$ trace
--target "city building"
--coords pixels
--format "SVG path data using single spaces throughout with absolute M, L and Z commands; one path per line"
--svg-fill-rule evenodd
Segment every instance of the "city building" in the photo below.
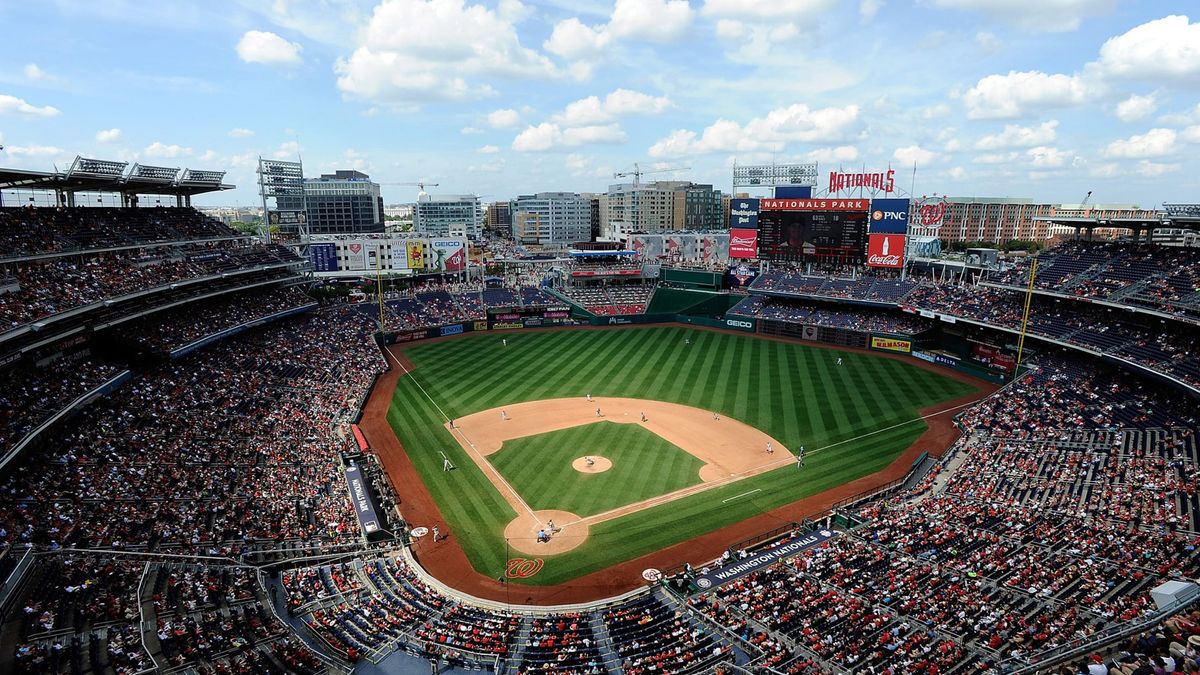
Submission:
M 378 233 L 384 231 L 384 209 L 379 184 L 372 182 L 367 174 L 357 171 L 338 170 L 331 174 L 323 174 L 317 178 L 304 178 L 304 203 L 296 196 L 279 196 L 278 203 L 280 210 L 307 210 L 309 231 L 314 234 L 333 234 Z
M 462 273 L 466 268 L 469 244 L 465 238 L 453 236 L 426 237 L 396 234 L 373 234 L 369 235 L 314 235 L 309 246 L 309 256 L 314 274 L 318 277 L 371 277 L 378 274 L 393 276 Z
M 466 237 L 472 239 L 481 239 L 484 219 L 479 199 L 474 195 L 451 195 L 433 196 L 422 193 L 418 198 L 414 212 L 414 230 L 418 233 L 438 237 Z
M 488 204 L 485 217 L 485 230 L 488 234 L 506 239 L 512 237 L 512 212 L 511 203 L 507 201 L 499 201 Z
M 631 183 L 611 185 L 607 193 L 600 198 L 599 209 L 601 237 L 610 240 L 617 240 L 624 234 L 635 232 L 651 233 L 682 230 L 713 230 L 722 228 L 722 193 L 711 186 L 682 181 L 658 181 L 637 186 Z
M 944 221 L 940 228 L 922 227 L 919 215 L 918 199 L 913 201 L 910 214 L 910 235 L 920 237 L 937 237 L 946 242 L 981 242 L 1000 244 L 1013 240 L 1033 241 L 1045 244 L 1056 238 L 1075 236 L 1076 227 L 1072 222 L 1091 221 L 1126 218 L 1157 218 L 1157 212 L 1134 204 L 1064 204 L 1036 203 L 1029 198 L 947 197 Z M 1103 228 L 1096 228 L 1096 237 L 1114 236 L 1117 232 L 1110 232 Z
M 591 198 L 574 193 L 566 192 L 545 192 L 519 196 L 512 202 L 512 236 L 518 243 L 548 246 L 566 246 L 574 242 L 591 241 Z

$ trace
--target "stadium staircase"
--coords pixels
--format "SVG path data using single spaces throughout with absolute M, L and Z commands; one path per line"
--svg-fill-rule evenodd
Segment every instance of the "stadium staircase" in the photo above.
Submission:
M 520 625 L 518 629 L 514 634 L 512 643 L 513 647 L 507 658 L 508 663 L 515 665 L 520 664 L 524 661 L 525 654 L 531 632 L 532 622 L 530 616 L 522 616 Z
M 589 622 L 598 647 L 602 662 L 609 673 L 620 673 L 622 660 L 613 646 L 613 640 L 602 617 L 602 612 L 596 611 L 589 614 Z

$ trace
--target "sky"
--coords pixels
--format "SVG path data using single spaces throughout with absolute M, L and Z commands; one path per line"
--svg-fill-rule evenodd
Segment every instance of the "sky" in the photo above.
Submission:
M 65 169 L 76 154 L 156 165 L 225 170 L 236 191 L 196 198 L 197 205 L 256 205 L 255 170 L 257 158 L 302 159 L 307 176 L 342 168 L 363 170 L 382 183 L 426 181 L 432 194 L 474 193 L 489 202 L 536 191 L 602 191 L 638 162 L 650 179 L 687 179 L 729 190 L 733 164 L 816 161 L 824 178 L 832 170 L 897 170 L 903 190 L 922 195 L 1030 197 L 1040 201 L 1078 203 L 1090 189 L 1098 203 L 1200 202 L 1200 2 L 1142 0 L 151 0 L 43 0 L 0 3 L 0 168 Z M 414 202 L 416 187 L 383 185 L 386 203 Z

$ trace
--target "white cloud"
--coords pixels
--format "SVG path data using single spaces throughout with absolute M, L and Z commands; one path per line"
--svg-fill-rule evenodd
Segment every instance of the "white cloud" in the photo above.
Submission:
M 990 75 L 983 78 L 962 96 L 970 119 L 993 119 L 1014 118 L 1035 114 L 1044 110 L 1080 105 L 1099 93 L 1098 86 L 1077 75 L 1049 74 L 1038 71 L 1011 71 L 1006 75 Z
M 217 161 L 218 155 L 214 150 L 208 149 L 201 155 L 197 159 L 197 161 L 207 163 L 213 163 Z
M 466 135 L 474 135 L 483 133 L 483 130 L 477 128 L 472 126 L 467 126 L 460 129 L 460 133 Z
M 835 0 L 776 0 L 772 2 L 764 2 L 760 0 L 706 0 L 701 12 L 707 16 L 734 17 L 749 20 L 769 21 L 815 19 L 837 4 Z
M 1046 144 L 1056 140 L 1057 134 L 1056 130 L 1059 124 L 1057 120 L 1050 120 L 1039 125 L 1024 127 L 1017 125 L 1006 125 L 1001 133 L 983 137 L 975 143 L 975 148 L 983 150 L 990 150 L 1023 147 L 1029 147 Z
M 967 176 L 967 172 L 962 166 L 957 166 L 953 167 L 947 171 L 947 175 L 951 178 L 957 180 L 962 180 Z
M 979 155 L 972 159 L 972 163 L 983 164 L 999 164 L 1010 163 L 1017 160 L 1020 155 L 1016 152 L 1008 152 L 1006 153 L 992 153 Z
M 978 11 L 1031 31 L 1044 32 L 1061 32 L 1074 30 L 1079 27 L 1083 18 L 1105 14 L 1111 11 L 1117 0 L 928 0 L 929 4 L 947 9 Z
M 1104 151 L 1105 156 L 1117 158 L 1142 158 L 1159 157 L 1171 154 L 1176 150 L 1176 142 L 1178 134 L 1175 130 L 1164 128 L 1154 128 L 1144 134 L 1131 136 L 1127 139 L 1119 139 L 1110 143 Z
M 856 146 L 845 145 L 836 147 L 820 148 L 809 152 L 804 155 L 804 161 L 808 162 L 829 163 L 834 163 L 854 161 L 859 158 L 859 152 Z
M 468 4 L 463 0 L 391 0 L 376 7 L 367 26 L 360 33 L 358 46 L 349 58 L 339 60 L 335 66 L 340 90 L 355 97 L 392 103 L 476 99 L 495 94 L 495 90 L 483 78 L 561 78 L 565 73 L 546 56 L 521 44 L 511 13 L 494 10 L 482 4 Z
M 578 154 L 573 153 L 566 156 L 564 164 L 568 171 L 574 176 L 581 177 L 611 179 L 614 170 L 608 166 L 596 166 L 594 158 Z
M 1200 125 L 1193 125 L 1183 129 L 1180 134 L 1180 138 L 1185 141 L 1191 143 L 1200 143 Z
M 144 153 L 146 157 L 153 158 L 174 158 L 193 154 L 193 149 L 175 144 L 165 144 L 159 141 L 156 141 L 149 146 L 145 148 Z
M 1043 168 L 1058 168 L 1066 166 L 1072 159 L 1073 153 L 1046 146 L 1040 146 L 1028 149 L 1026 154 L 1031 164 L 1036 167 Z
M 499 109 L 488 114 L 486 120 L 489 126 L 496 129 L 513 128 L 519 126 L 521 122 L 521 114 L 517 111 L 513 109 Z
M 670 42 L 680 38 L 692 22 L 693 13 L 687 0 L 617 0 L 607 23 L 588 26 L 576 17 L 567 18 L 555 24 L 550 37 L 542 44 L 544 49 L 561 57 L 572 60 L 598 56 L 619 40 L 643 40 L 655 42 Z M 587 76 L 591 68 L 583 68 L 577 72 L 577 76 Z
M 272 154 L 273 159 L 294 159 L 302 149 L 298 142 L 293 140 L 282 143 Z
M 603 100 L 596 96 L 590 96 L 573 102 L 567 105 L 563 112 L 551 118 L 554 122 L 567 126 L 595 125 L 610 122 L 622 115 L 653 115 L 662 113 L 671 107 L 672 103 L 667 97 L 656 97 L 644 93 L 626 89 L 618 89 L 608 94 Z
M 531 152 L 548 151 L 563 147 L 573 147 L 581 145 L 597 143 L 613 144 L 626 142 L 627 136 L 617 124 L 575 127 L 564 129 L 557 124 L 546 122 L 535 126 L 530 126 L 519 134 L 512 143 L 512 149 L 521 152 Z
M 1156 94 L 1151 94 L 1146 96 L 1132 95 L 1118 104 L 1116 110 L 1116 115 L 1121 121 L 1128 122 L 1134 122 L 1145 118 L 1157 110 Z
M 254 135 L 254 131 L 246 128 L 233 128 L 228 132 L 228 136 L 235 138 L 244 138 L 249 137 Z
M 978 31 L 975 36 L 975 44 L 983 51 L 990 54 L 998 52 L 1002 49 L 1003 44 L 999 38 L 992 33 L 985 31 Z
M 239 41 L 235 48 L 239 58 L 244 62 L 268 65 L 292 65 L 300 63 L 301 59 L 300 54 L 301 46 L 295 42 L 291 42 L 272 32 L 252 30 L 246 32 Z
M 1089 175 L 1101 178 L 1111 178 L 1123 175 L 1124 171 L 1121 164 L 1113 163 L 1105 163 L 1107 164 L 1098 165 L 1094 167 L 1089 171 Z
M 63 149 L 53 146 L 31 145 L 29 146 L 5 146 L 5 152 L 15 157 L 45 157 L 61 155 L 65 152 Z
M 885 3 L 885 0 L 860 0 L 859 7 L 859 14 L 861 19 L 868 22 L 874 18 Z
M 920 109 L 922 119 L 929 120 L 936 119 L 948 116 L 951 112 L 951 108 L 946 104 L 940 103 Z
M 495 145 L 484 145 L 476 151 L 482 154 L 496 154 L 500 152 L 500 148 Z
M 916 164 L 917 165 L 927 165 L 935 159 L 936 155 L 934 152 L 923 149 L 918 145 L 912 145 L 896 149 L 893 154 L 893 159 L 905 166 Z
M 33 82 L 38 82 L 50 84 L 61 84 L 63 79 L 59 77 L 42 70 L 42 67 L 35 64 L 26 64 L 22 70 L 25 74 L 25 78 Z
M 1158 163 L 1145 160 L 1141 160 L 1136 166 L 1135 171 L 1140 175 L 1147 177 L 1155 177 L 1177 171 L 1182 167 L 1177 163 Z
M 779 150 L 788 142 L 826 143 L 856 140 L 861 132 L 860 108 L 856 105 L 811 109 L 806 104 L 795 104 L 788 107 L 772 110 L 764 117 L 752 119 L 744 126 L 734 121 L 719 119 L 699 134 L 693 131 L 680 129 L 657 141 L 648 151 L 651 157 L 667 157 L 718 152 L 751 152 L 765 150 Z
M 103 130 L 96 132 L 95 137 L 96 141 L 103 143 L 108 143 L 117 141 L 122 138 L 122 131 L 118 128 L 113 128 L 111 129 Z
M 30 104 L 23 99 L 10 95 L 0 94 L 0 114 L 17 114 L 34 117 L 53 117 L 60 114 L 59 110 L 51 106 L 37 106 Z
M 1143 81 L 1145 80 L 1200 83 L 1200 23 L 1190 23 L 1187 16 L 1168 16 L 1138 26 L 1121 35 L 1108 39 L 1101 48 L 1098 61 L 1092 65 L 1107 77 Z

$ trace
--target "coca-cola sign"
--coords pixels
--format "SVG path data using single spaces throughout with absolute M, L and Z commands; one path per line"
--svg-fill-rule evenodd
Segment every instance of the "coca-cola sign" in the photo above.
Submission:
M 868 247 L 867 265 L 871 267 L 896 268 L 902 268 L 904 260 L 906 236 L 901 234 L 873 234 L 869 236 Z

